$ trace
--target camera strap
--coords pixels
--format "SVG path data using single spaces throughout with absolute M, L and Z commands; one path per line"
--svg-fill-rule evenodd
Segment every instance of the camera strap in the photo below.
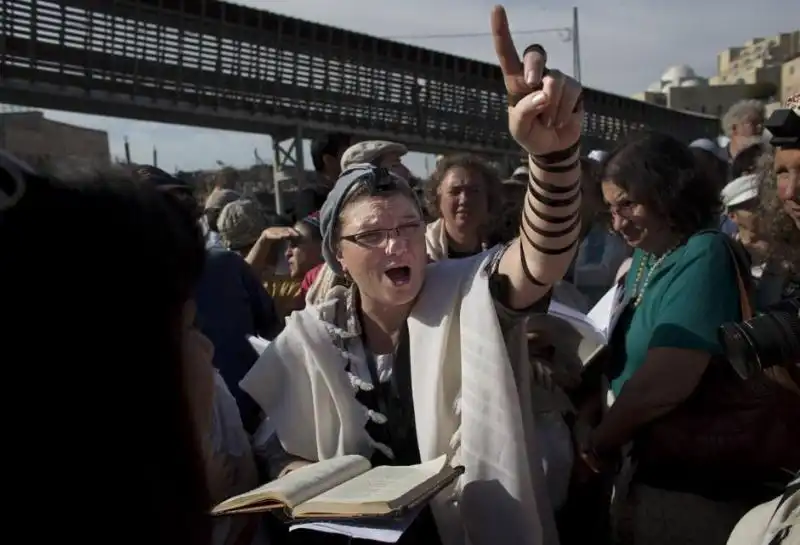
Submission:
M 718 233 L 724 235 L 725 243 L 734 264 L 739 292 L 742 320 L 750 320 L 754 315 L 752 302 L 751 304 L 754 288 L 754 283 L 750 271 L 749 260 L 745 252 L 744 248 L 734 241 L 727 235 L 716 229 L 710 229 L 701 231 L 695 234 L 709 233 Z

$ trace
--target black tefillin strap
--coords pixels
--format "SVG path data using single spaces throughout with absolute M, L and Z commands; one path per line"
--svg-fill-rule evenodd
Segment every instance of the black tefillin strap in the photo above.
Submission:
M 372 165 L 372 168 L 368 176 L 364 176 L 361 181 L 368 189 L 369 193 L 373 195 L 387 191 L 396 189 L 396 183 L 391 173 L 388 168 Z

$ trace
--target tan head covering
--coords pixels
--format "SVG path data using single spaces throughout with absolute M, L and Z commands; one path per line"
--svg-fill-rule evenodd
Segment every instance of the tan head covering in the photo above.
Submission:
M 343 171 L 351 165 L 361 163 L 371 163 L 380 157 L 389 154 L 396 154 L 400 156 L 407 154 L 408 150 L 405 146 L 399 143 L 384 141 L 373 140 L 369 141 L 360 142 L 349 147 L 342 156 L 341 161 L 341 167 Z
M 266 218 L 257 203 L 251 200 L 241 199 L 225 205 L 221 212 L 217 222 L 220 237 L 226 248 L 233 249 L 239 249 L 248 247 L 255 243 L 261 234 L 267 227 Z

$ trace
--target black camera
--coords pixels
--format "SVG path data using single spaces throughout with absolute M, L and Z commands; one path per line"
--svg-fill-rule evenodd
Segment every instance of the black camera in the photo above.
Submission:
M 800 297 L 794 297 L 782 301 L 768 308 L 766 312 L 744 322 L 723 324 L 718 333 L 725 357 L 739 376 L 745 379 L 751 377 L 769 367 L 796 365 L 800 360 Z

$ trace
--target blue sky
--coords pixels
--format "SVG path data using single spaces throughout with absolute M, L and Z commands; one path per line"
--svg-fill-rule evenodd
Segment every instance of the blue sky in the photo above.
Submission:
M 716 54 L 727 47 L 740 44 L 752 37 L 791 31 L 800 22 L 800 2 L 785 0 L 734 0 L 707 2 L 692 0 L 574 0 L 570 3 L 551 0 L 514 1 L 505 3 L 514 30 L 570 27 L 572 5 L 579 7 L 583 83 L 588 86 L 624 95 L 642 90 L 658 78 L 667 67 L 676 64 L 689 64 L 701 75 L 712 75 L 716 69 Z M 237 3 L 349 29 L 389 37 L 415 35 L 486 32 L 493 2 L 481 0 L 301 0 L 239 0 Z M 217 131 L 187 127 L 48 111 L 47 117 L 108 131 L 113 156 L 122 156 L 125 136 L 129 139 L 134 161 L 149 162 L 154 146 L 158 148 L 160 166 L 168 170 L 214 168 L 218 161 L 237 166 L 252 165 L 256 147 L 263 159 L 272 160 L 272 144 L 268 136 Z M 472 38 L 405 40 L 410 43 L 484 61 L 495 62 L 490 36 Z M 572 44 L 561 40 L 557 33 L 518 36 L 519 48 L 533 42 L 542 43 L 549 51 L 550 65 L 572 72 Z M 425 174 L 425 156 L 411 153 L 406 162 L 416 174 Z

